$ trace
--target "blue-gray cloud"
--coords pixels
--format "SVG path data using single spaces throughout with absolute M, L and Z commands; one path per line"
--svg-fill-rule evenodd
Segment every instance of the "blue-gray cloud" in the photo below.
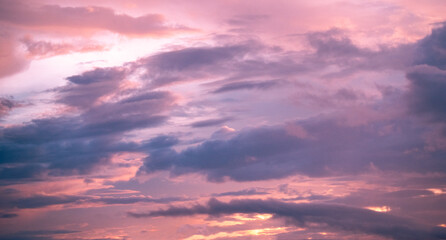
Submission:
M 341 205 L 319 204 L 305 204 L 287 203 L 275 200 L 233 200 L 227 203 L 219 201 L 215 199 L 211 199 L 206 205 L 196 205 L 189 207 L 175 207 L 173 206 L 163 210 L 158 210 L 146 213 L 139 213 L 129 212 L 128 216 L 138 218 L 163 216 L 167 217 L 188 216 L 199 214 L 203 214 L 215 216 L 227 215 L 237 213 L 263 213 L 272 214 L 276 217 L 288 220 L 288 222 L 301 227 L 311 227 L 311 223 L 325 224 L 331 229 L 339 231 L 357 232 L 391 238 L 397 240 L 440 239 L 444 239 L 446 235 L 443 228 L 430 228 L 407 219 L 394 216 L 389 214 L 376 212 L 369 210 Z
M 213 126 L 220 125 L 233 119 L 231 118 L 225 117 L 227 118 L 222 118 L 210 119 L 199 121 L 193 123 L 190 125 L 194 128 L 208 127 Z

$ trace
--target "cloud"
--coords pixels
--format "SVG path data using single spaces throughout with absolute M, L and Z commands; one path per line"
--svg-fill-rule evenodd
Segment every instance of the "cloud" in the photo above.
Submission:
M 156 198 L 148 196 L 127 196 L 123 197 L 111 196 L 100 196 L 100 197 L 85 195 L 32 195 L 34 196 L 23 197 L 7 196 L 2 199 L 0 207 L 3 209 L 31 209 L 59 205 L 78 205 L 94 203 L 102 205 L 108 205 L 144 203 L 150 203 L 165 204 L 175 202 L 182 202 L 191 200 L 190 198 L 170 196 L 172 197 Z M 5 215 L 5 218 L 10 215 Z
M 446 70 L 446 23 L 441 23 L 439 27 L 433 29 L 430 35 L 427 36 L 419 42 L 417 46 L 417 50 L 416 54 L 417 58 L 415 62 L 416 65 L 420 65 L 424 64 L 436 67 L 443 70 Z
M 444 94 L 446 90 L 446 71 L 432 66 L 424 65 L 419 65 L 412 68 L 410 72 L 407 73 L 407 78 L 411 81 L 410 90 L 408 98 L 410 107 L 415 114 L 423 115 L 433 120 L 443 122 L 446 117 L 446 95 Z
M 20 106 L 20 104 L 16 101 L 10 98 L 0 97 L 0 117 L 7 115 L 12 109 Z
M 111 156 L 116 153 L 128 151 L 130 152 L 141 151 L 138 144 L 130 142 L 121 142 L 123 132 L 156 126 L 166 121 L 167 117 L 160 114 L 171 108 L 175 101 L 173 96 L 168 92 L 131 92 L 133 93 L 117 102 L 107 102 L 95 106 L 85 105 L 86 110 L 77 116 L 36 119 L 24 124 L 0 129 L 0 159 L 2 164 L 9 164 L 0 167 L 1 176 L 2 180 L 39 179 L 48 175 L 60 175 L 85 174 L 89 172 L 95 167 L 102 164 L 106 164 Z M 99 80 L 87 75 L 69 79 L 79 85 L 93 85 L 102 80 L 103 74 L 99 74 Z M 63 100 L 71 104 L 71 95 Z M 73 100 L 75 105 L 80 105 L 77 100 Z
M 5 31 L 0 31 L 0 52 L 2 53 L 0 56 L 0 78 L 6 77 L 12 75 L 21 71 L 27 68 L 29 64 L 29 60 L 26 57 L 25 52 L 18 50 L 18 43 L 11 34 Z
M 144 145 L 145 146 L 151 149 L 161 149 L 171 147 L 179 143 L 179 139 L 177 137 L 169 135 L 161 135 L 147 141 Z
M 238 39 L 233 41 L 234 43 L 217 42 L 217 44 L 200 47 L 192 47 L 163 52 L 141 59 L 130 64 L 132 69 L 144 70 L 145 74 L 141 74 L 141 78 L 145 80 L 151 88 L 156 88 L 167 85 L 184 83 L 192 81 L 216 81 L 212 83 L 206 83 L 217 89 L 216 92 L 220 93 L 244 89 L 267 89 L 271 87 L 278 86 L 288 77 L 294 76 L 307 70 L 307 66 L 298 62 L 286 52 L 279 48 L 274 46 L 268 46 L 257 40 L 240 40 Z
M 74 203 L 78 201 L 82 200 L 82 197 L 76 196 L 46 196 L 43 195 L 39 196 L 34 196 L 32 197 L 15 199 L 12 203 L 13 207 L 22 208 L 39 208 L 54 205 L 56 205 Z
M 243 81 L 232 83 L 225 84 L 212 92 L 215 93 L 220 93 L 233 91 L 249 89 L 253 89 L 266 90 L 279 85 L 283 84 L 283 81 L 279 80 L 269 80 L 265 81 Z
M 309 43 L 314 49 L 315 52 L 307 57 L 308 64 L 319 66 L 335 65 L 341 68 L 335 75 L 341 75 L 350 74 L 354 72 L 365 70 L 381 70 L 390 69 L 403 70 L 407 67 L 412 65 L 415 60 L 416 53 L 414 44 L 402 44 L 395 47 L 381 45 L 378 50 L 363 48 L 357 46 L 352 41 L 341 29 L 334 28 L 327 31 L 319 32 L 312 32 L 305 34 Z
M 226 72 L 227 68 L 231 68 L 231 66 L 237 59 L 242 57 L 250 51 L 253 47 L 243 44 L 238 45 L 234 45 L 211 47 L 204 47 L 188 48 L 161 53 L 140 60 L 136 63 L 139 68 L 144 68 L 148 71 L 142 78 L 150 82 L 150 86 L 154 87 L 158 87 L 169 84 L 208 77 L 214 77 L 219 73 L 221 74 Z M 219 64 L 219 68 L 214 67 Z
M 125 70 L 120 68 L 98 68 L 93 70 L 85 72 L 80 75 L 75 75 L 66 78 L 70 82 L 65 86 L 56 89 L 59 94 L 59 102 L 76 107 L 82 107 L 84 108 L 92 106 L 100 97 L 115 92 L 118 88 L 119 84 L 125 76 Z
M 418 43 L 417 50 L 417 58 L 413 67 L 409 69 L 406 75 L 410 82 L 408 97 L 409 106 L 413 113 L 426 117 L 433 121 L 442 122 L 446 119 L 446 97 L 444 93 L 446 90 L 446 46 L 445 42 L 446 38 L 446 25 L 443 23 L 441 27 L 433 29 L 431 34 L 427 36 Z
M 81 232 L 80 231 L 70 230 L 61 229 L 59 230 L 47 230 L 25 231 L 21 231 L 9 234 L 2 234 L 1 233 L 0 238 L 4 240 L 45 240 L 60 239 L 56 236 L 58 235 L 62 235 Z
M 128 15 L 115 13 L 112 9 L 108 8 L 91 6 L 92 7 L 63 7 L 56 5 L 41 5 L 31 4 L 25 1 L 20 1 L 2 0 L 0 3 L 0 21 L 6 23 L 30 27 L 59 27 L 78 31 L 84 29 L 101 29 L 123 34 L 140 35 L 144 34 L 159 35 L 163 35 L 180 31 L 190 30 L 184 26 L 176 25 L 171 25 L 167 24 L 163 17 L 158 14 L 149 14 L 137 17 L 133 17 Z
M 272 214 L 276 217 L 288 220 L 287 222 L 301 227 L 311 227 L 311 223 L 324 224 L 331 228 L 339 231 L 356 232 L 403 240 L 414 239 L 443 239 L 444 233 L 436 229 L 432 230 L 424 226 L 411 221 L 407 219 L 394 216 L 369 210 L 341 205 L 317 204 L 310 203 L 306 204 L 287 203 L 275 200 L 233 200 L 227 203 L 219 201 L 215 199 L 211 199 L 206 205 L 195 205 L 191 207 L 170 207 L 164 210 L 159 210 L 146 213 L 137 213 L 129 212 L 127 216 L 138 218 L 163 216 L 167 217 L 184 216 L 189 216 L 199 214 L 204 214 L 214 216 L 228 215 L 238 213 L 263 213 Z
M 313 177 L 335 176 L 348 174 L 357 174 L 370 171 L 375 168 L 385 171 L 401 171 L 425 173 L 430 172 L 444 172 L 443 162 L 439 156 L 443 154 L 441 150 L 435 152 L 421 151 L 409 155 L 406 151 L 426 146 L 422 134 L 427 128 L 410 119 L 387 119 L 374 121 L 372 125 L 351 125 L 345 124 L 343 119 L 338 116 L 335 118 L 316 118 L 285 125 L 267 127 L 267 126 L 243 130 L 226 139 L 209 139 L 199 145 L 187 148 L 179 152 L 167 147 L 161 151 L 147 151 L 151 154 L 145 159 L 140 171 L 151 173 L 158 171 L 168 171 L 173 176 L 195 173 L 203 174 L 209 181 L 220 182 L 230 179 L 237 181 L 251 181 L 281 178 L 297 174 L 301 174 Z M 300 129 L 299 134 L 292 130 L 296 128 Z M 393 126 L 389 132 L 389 126 Z
M 213 126 L 220 125 L 228 121 L 232 120 L 232 118 L 219 118 L 215 119 L 209 119 L 195 122 L 190 125 L 194 128 L 208 127 Z
M 251 189 L 244 189 L 239 191 L 235 191 L 219 193 L 218 193 L 211 195 L 217 197 L 228 196 L 243 196 L 260 195 L 266 195 L 270 193 L 263 191 L 258 191 L 258 190 L 254 188 L 249 188 Z
M 352 109 L 326 116 L 320 116 L 290 124 L 305 134 L 295 134 L 289 126 L 261 127 L 243 130 L 226 139 L 209 139 L 198 145 L 179 151 L 169 148 L 158 151 L 147 151 L 151 154 L 145 160 L 140 172 L 168 171 L 173 177 L 190 173 L 198 173 L 206 176 L 208 181 L 220 182 L 225 180 L 246 181 L 273 179 L 299 174 L 315 177 L 365 173 L 375 168 L 385 171 L 398 171 L 424 173 L 430 172 L 443 173 L 446 169 L 440 156 L 445 152 L 445 148 L 428 149 L 425 134 L 436 129 L 432 126 L 427 125 L 407 116 L 407 113 L 395 113 L 395 108 L 402 108 L 401 101 L 406 101 L 405 95 L 399 92 L 384 94 L 382 100 L 361 106 L 359 113 Z M 427 115 L 439 122 L 446 118 L 444 109 L 446 99 L 442 93 L 445 72 L 436 66 L 422 65 L 411 67 L 417 61 L 414 53 L 416 49 L 424 49 L 423 45 L 425 41 L 438 43 L 442 41 L 428 39 L 442 37 L 441 30 L 434 30 L 433 34 L 416 43 L 392 48 L 384 47 L 374 51 L 357 47 L 338 30 L 307 34 L 316 51 L 309 59 L 321 61 L 325 64 L 336 64 L 350 70 L 411 69 L 407 76 L 411 82 L 408 99 L 413 112 Z M 360 95 L 348 89 L 340 89 L 332 96 L 344 100 L 356 100 Z M 360 120 L 362 115 L 366 120 Z M 238 84 L 244 81 L 229 84 Z
M 7 219 L 9 218 L 13 218 L 18 217 L 18 214 L 10 213 L 0 213 L 0 218 L 7 218 Z
M 145 203 L 160 203 L 165 204 L 173 202 L 186 201 L 190 200 L 192 199 L 181 197 L 167 197 L 163 198 L 141 197 L 100 197 L 102 198 L 90 200 L 92 201 L 90 202 L 97 202 L 109 205 L 116 204 L 124 204 Z
M 67 54 L 75 52 L 82 52 L 101 51 L 105 50 L 105 47 L 98 44 L 86 43 L 68 44 L 70 43 L 58 43 L 47 41 L 42 41 L 34 40 L 29 36 L 22 39 L 21 41 L 25 46 L 27 50 L 29 56 L 39 58 L 49 57 L 59 55 Z

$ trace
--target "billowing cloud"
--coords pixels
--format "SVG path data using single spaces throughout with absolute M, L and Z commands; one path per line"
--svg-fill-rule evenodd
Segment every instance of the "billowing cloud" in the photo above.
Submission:
M 133 17 L 128 15 L 115 13 L 112 9 L 101 7 L 64 7 L 57 5 L 41 5 L 31 4 L 25 1 L 18 1 L 2 0 L 0 3 L 0 21 L 7 23 L 31 27 L 39 26 L 42 27 L 53 27 L 68 28 L 73 30 L 86 29 L 102 29 L 124 34 L 165 34 L 179 30 L 185 30 L 188 28 L 178 25 L 171 25 L 167 24 L 162 16 L 158 14 L 148 14 L 138 17 Z
M 220 125 L 232 119 L 230 118 L 220 118 L 216 119 L 209 119 L 195 122 L 190 125 L 195 128 L 206 127 Z
M 213 91 L 215 93 L 220 93 L 239 90 L 250 89 L 255 89 L 266 90 L 272 87 L 279 85 L 283 83 L 283 81 L 277 80 L 268 80 L 266 81 L 242 81 L 233 83 L 229 83 L 224 85 Z
M 410 105 L 414 113 L 427 116 L 433 120 L 442 121 L 446 118 L 446 110 L 445 106 L 446 102 L 446 97 L 444 93 L 446 90 L 446 71 L 432 66 L 424 65 L 418 65 L 411 70 L 407 75 L 408 78 L 411 82 L 411 90 L 408 97 Z
M 32 240 L 57 239 L 59 235 L 60 236 L 62 235 L 74 233 L 78 233 L 80 231 L 60 229 L 62 230 L 48 230 L 26 231 L 21 231 L 10 234 L 4 234 L 0 235 L 1 238 L 7 240 L 18 240 L 16 239 L 25 240 Z
M 402 70 L 411 65 L 415 60 L 415 48 L 413 44 L 399 45 L 395 47 L 382 45 L 379 49 L 375 50 L 360 47 L 354 44 L 350 38 L 340 29 L 333 29 L 323 32 L 313 32 L 306 35 L 308 41 L 315 51 L 314 55 L 309 56 L 309 61 L 318 66 L 329 65 L 335 65 L 341 68 L 337 75 L 342 75 L 354 73 L 358 71 L 365 70 L 371 71 L 375 70 L 398 69 Z
M 120 82 L 125 76 L 125 70 L 117 68 L 100 68 L 85 72 L 80 75 L 69 76 L 67 79 L 69 81 L 68 85 L 58 89 L 60 96 L 60 102 L 69 105 L 79 107 L 85 107 L 92 106 L 95 101 L 102 96 L 109 94 L 117 90 Z
M 0 221 L 5 225 L 0 234 L 1 239 L 184 239 L 255 236 L 282 239 L 439 239 L 444 238 L 445 215 L 446 143 L 445 28 L 444 23 L 427 24 L 433 21 L 442 22 L 442 3 L 432 0 L 415 9 L 410 1 L 334 2 L 246 1 L 236 6 L 231 2 L 135 1 L 129 2 L 101 1 L 92 6 L 88 1 L 22 1 L 0 0 L 0 78 L 0 194 Z M 175 207 L 172 202 L 202 201 L 207 196 L 218 196 L 229 202 L 223 202 L 213 199 L 206 204 Z M 189 216 L 174 219 L 160 216 Z M 192 32 L 186 25 L 200 30 Z M 128 211 L 130 217 L 122 221 Z M 273 198 L 279 200 L 252 200 Z
M 4 116 L 5 115 L 14 108 L 19 106 L 21 105 L 14 100 L 9 98 L 0 97 L 0 117 Z
M 418 54 L 416 62 L 417 65 L 411 68 L 407 73 L 407 77 L 410 81 L 410 90 L 408 95 L 408 99 L 411 110 L 416 114 L 423 116 L 427 116 L 431 120 L 444 122 L 446 115 L 446 110 L 445 106 L 446 102 L 446 98 L 444 93 L 446 90 L 446 48 L 445 42 L 446 36 L 446 25 L 442 26 L 442 27 L 434 29 L 430 35 L 421 40 L 417 48 L 417 52 Z
M 330 228 L 344 231 L 361 232 L 367 234 L 375 235 L 397 239 L 444 239 L 446 236 L 443 229 L 429 229 L 429 228 L 406 219 L 383 213 L 374 212 L 374 211 L 341 205 L 315 204 L 304 204 L 286 203 L 275 200 L 233 200 L 227 203 L 219 201 L 216 199 L 212 199 L 205 205 L 197 205 L 190 207 L 171 207 L 167 209 L 154 211 L 146 213 L 139 213 L 129 212 L 128 216 L 138 218 L 163 216 L 167 217 L 184 216 L 189 216 L 199 214 L 203 214 L 215 216 L 227 215 L 237 213 L 263 213 L 272 214 L 277 217 L 287 219 L 289 223 L 302 227 L 311 227 L 311 223 L 324 224 Z
M 75 205 L 88 204 L 95 203 L 101 205 L 129 204 L 140 203 L 153 203 L 164 204 L 174 202 L 188 201 L 190 199 L 182 197 L 176 197 L 156 198 L 145 196 L 122 196 L 124 197 L 108 196 L 94 197 L 86 195 L 82 196 L 78 195 L 60 195 L 56 196 L 40 195 L 34 195 L 36 196 L 24 197 L 11 197 L 7 196 L 2 200 L 1 205 L 2 209 L 26 209 L 41 208 L 50 206 L 61 205 Z M 6 215 L 5 214 L 6 218 L 10 215 Z M 12 214 L 10 217 L 14 217 Z
M 425 38 L 420 41 L 417 50 L 417 57 L 416 64 L 425 64 L 430 66 L 434 66 L 443 70 L 446 70 L 446 46 L 445 42 L 446 38 L 446 22 L 442 22 L 439 27 L 433 29 L 430 35 L 426 36 Z
M 25 52 L 18 49 L 18 43 L 11 34 L 5 31 L 0 31 L 0 50 L 2 53 L 0 56 L 0 78 L 12 75 L 21 71 L 25 69 L 29 66 L 29 61 L 26 57 Z
M 256 188 L 253 188 L 249 189 L 245 189 L 238 191 L 226 192 L 215 194 L 212 195 L 218 197 L 229 196 L 243 196 L 260 195 L 267 195 L 268 193 L 268 192 L 255 189 Z
M 40 40 L 35 40 L 30 37 L 24 37 L 21 41 L 26 47 L 29 56 L 32 57 L 41 58 L 77 52 L 82 52 L 101 51 L 105 50 L 105 47 L 97 44 L 87 43 L 77 43 L 80 45 L 76 45 L 68 43 L 55 43 L 47 41 Z
M 106 94 L 116 91 L 116 87 L 122 79 L 123 74 L 120 70 L 110 69 L 97 69 L 80 75 L 69 77 L 67 86 L 57 89 L 59 93 L 59 101 L 68 105 L 79 107 L 83 112 L 79 115 L 38 119 L 34 119 L 24 124 L 1 129 L 0 141 L 2 145 L 0 149 L 1 164 L 14 164 L 1 167 L 2 179 L 40 178 L 47 174 L 54 175 L 60 175 L 80 173 L 86 173 L 99 164 L 106 163 L 113 154 L 128 151 L 138 151 L 138 144 L 130 142 L 121 142 L 120 134 L 127 131 L 156 126 L 164 122 L 167 118 L 163 113 L 175 104 L 175 98 L 171 93 L 158 91 L 154 92 L 132 92 L 122 97 L 116 102 L 101 102 L 93 104 L 97 99 Z
M 150 172 L 166 170 L 175 176 L 191 173 L 202 173 L 211 181 L 222 181 L 227 178 L 238 181 L 247 181 L 280 178 L 296 174 L 302 174 L 312 176 L 330 176 L 366 172 L 373 166 L 379 169 L 390 171 L 394 170 L 424 172 L 445 172 L 441 158 L 435 157 L 439 152 L 408 156 L 405 152 L 416 147 L 424 147 L 424 142 L 420 133 L 424 128 L 408 121 L 402 126 L 400 120 L 390 120 L 375 122 L 374 127 L 368 126 L 349 126 L 341 123 L 334 119 L 311 121 L 297 123 L 292 129 L 291 125 L 272 127 L 261 127 L 243 131 L 228 140 L 208 140 L 197 146 L 186 149 L 180 152 L 169 149 L 152 153 L 145 160 L 142 171 Z M 382 132 L 390 126 L 394 129 L 387 133 Z M 296 128 L 302 129 L 299 134 L 292 130 Z

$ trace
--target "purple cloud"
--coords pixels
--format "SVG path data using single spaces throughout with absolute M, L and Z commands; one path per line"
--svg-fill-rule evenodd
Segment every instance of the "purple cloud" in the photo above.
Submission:
M 219 201 L 216 199 L 212 199 L 205 205 L 197 205 L 190 207 L 170 207 L 164 210 L 158 210 L 145 213 L 139 213 L 129 212 L 127 216 L 138 218 L 163 216 L 165 217 L 188 216 L 199 214 L 203 214 L 215 216 L 227 215 L 237 213 L 265 213 L 272 214 L 276 217 L 288 220 L 288 223 L 303 227 L 310 227 L 312 223 L 324 224 L 333 229 L 350 232 L 357 232 L 391 238 L 396 240 L 419 239 L 443 239 L 446 237 L 444 229 L 436 228 L 430 229 L 427 227 L 407 219 L 369 210 L 341 205 L 317 204 L 305 204 L 287 203 L 275 200 L 233 200 L 227 203 Z

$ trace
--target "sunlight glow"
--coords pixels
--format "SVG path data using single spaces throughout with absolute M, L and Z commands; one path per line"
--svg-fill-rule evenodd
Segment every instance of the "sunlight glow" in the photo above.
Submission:
M 257 229 L 247 230 L 235 231 L 230 233 L 226 232 L 220 232 L 215 234 L 207 235 L 209 236 L 201 235 L 193 235 L 189 237 L 184 239 L 185 240 L 207 240 L 221 238 L 243 237 L 246 236 L 265 236 L 274 235 L 287 232 L 288 228 L 284 227 L 278 227 L 276 228 L 269 228 Z
M 365 208 L 367 209 L 378 212 L 387 212 L 391 211 L 391 208 L 388 206 L 370 206 Z

